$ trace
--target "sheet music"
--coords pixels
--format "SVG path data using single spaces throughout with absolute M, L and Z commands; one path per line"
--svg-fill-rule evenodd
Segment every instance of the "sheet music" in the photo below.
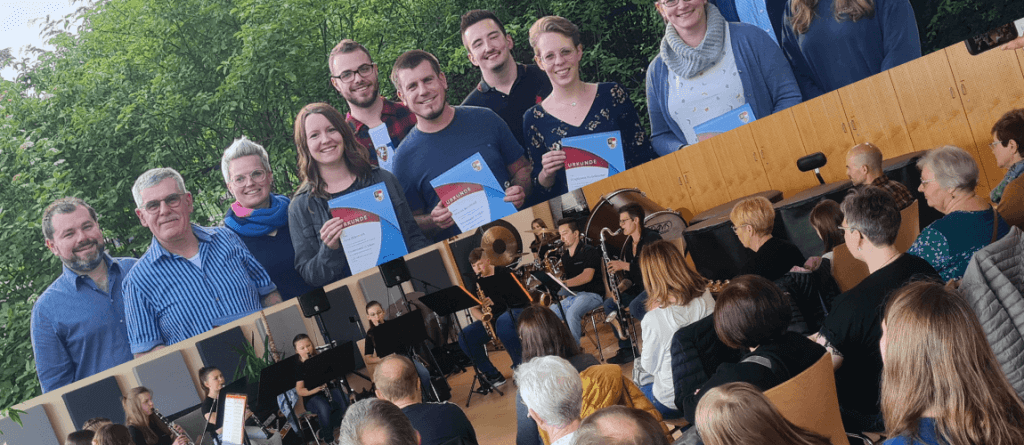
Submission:
M 574 296 L 577 294 L 571 290 L 567 285 L 556 277 L 551 274 L 552 273 L 545 272 L 546 275 L 556 282 L 560 286 L 565 290 L 570 293 L 570 295 Z
M 225 397 L 225 406 L 223 416 L 223 426 L 222 443 L 225 445 L 243 445 L 243 438 L 246 402 L 247 396 L 238 394 L 227 394 Z

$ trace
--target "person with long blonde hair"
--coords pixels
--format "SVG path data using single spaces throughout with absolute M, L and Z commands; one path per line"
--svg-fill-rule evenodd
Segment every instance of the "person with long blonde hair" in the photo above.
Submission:
M 909 0 L 788 0 L 783 17 L 782 48 L 792 67 L 804 99 L 808 100 L 922 56 L 921 44 L 914 12 Z
M 341 242 L 343 219 L 332 216 L 328 202 L 333 199 L 380 183 L 386 188 L 408 251 L 413 252 L 429 244 L 417 224 L 407 203 L 401 185 L 393 174 L 370 164 L 367 149 L 358 143 L 350 127 L 339 111 L 327 103 L 311 103 L 302 108 L 295 118 L 294 135 L 298 159 L 297 166 L 301 184 L 288 207 L 288 223 L 295 254 L 295 267 L 310 286 L 319 287 L 352 275 Z
M 151 391 L 147 388 L 139 386 L 131 389 L 122 399 L 122 403 L 126 417 L 125 425 L 131 438 L 135 445 L 185 445 L 187 439 L 184 435 L 176 437 L 156 415 Z M 100 435 L 99 431 L 103 431 L 104 425 L 97 433 L 97 437 Z
M 709 390 L 698 404 L 696 413 L 697 427 L 701 437 L 706 445 L 775 444 L 800 445 L 829 445 L 830 441 L 825 437 L 799 427 L 788 421 L 757 387 L 747 382 L 733 382 Z
M 665 418 L 679 418 L 684 415 L 676 406 L 672 373 L 671 338 L 677 330 L 711 314 L 716 304 L 707 288 L 707 280 L 689 267 L 679 249 L 671 242 L 660 240 L 647 245 L 640 255 L 639 263 L 644 286 L 648 294 L 647 313 L 641 322 L 642 339 L 644 347 L 640 358 L 641 367 L 654 377 L 653 382 L 639 387 Z
M 979 320 L 967 301 L 959 294 L 935 282 L 915 282 L 900 289 L 889 299 L 882 324 L 883 333 L 879 345 L 884 366 L 882 376 L 881 407 L 889 440 L 884 444 L 1003 445 L 1024 443 L 1024 405 L 1009 383 L 986 338 Z

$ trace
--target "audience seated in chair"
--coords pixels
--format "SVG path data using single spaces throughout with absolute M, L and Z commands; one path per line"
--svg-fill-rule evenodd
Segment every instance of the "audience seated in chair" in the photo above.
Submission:
M 65 445 L 92 445 L 92 442 L 95 435 L 95 432 L 91 430 L 80 430 L 69 434 L 65 442 Z
M 577 431 L 574 445 L 668 445 L 669 442 L 660 422 L 648 412 L 639 409 L 616 405 L 600 409 L 584 419 Z
M 730 219 L 733 225 L 733 229 L 743 246 L 753 251 L 754 255 L 741 267 L 738 275 L 758 275 L 773 281 L 779 279 L 794 266 L 804 265 L 805 258 L 798 248 L 789 241 L 771 236 L 774 227 L 775 211 L 770 201 L 766 198 L 759 196 L 745 199 L 737 203 L 730 212 Z
M 368 398 L 355 403 L 348 409 L 341 425 L 340 443 L 344 445 L 419 445 L 420 436 L 404 413 L 394 404 L 386 400 L 375 398 Z
M 916 282 L 901 288 L 890 298 L 882 325 L 883 334 L 879 346 L 884 364 L 881 405 L 888 436 L 887 445 L 917 444 L 928 445 L 947 444 L 951 445 L 1024 443 L 1024 405 L 1010 385 L 985 337 L 980 322 L 968 303 L 960 294 L 934 282 Z
M 128 427 L 118 424 L 106 424 L 99 428 L 94 435 L 92 442 L 93 445 L 139 445 L 138 442 L 133 441 L 132 436 L 129 432 Z
M 553 445 L 567 445 L 572 443 L 580 422 L 583 393 L 582 381 L 574 366 L 568 360 L 555 356 L 543 356 L 534 358 L 522 364 L 515 372 L 515 378 L 523 402 L 527 407 L 530 417 L 536 421 L 539 428 L 545 432 Z
M 698 404 L 696 413 L 697 427 L 703 440 L 706 445 L 755 444 L 831 445 L 831 441 L 820 435 L 803 429 L 788 421 L 765 396 L 760 389 L 751 384 L 743 382 L 734 382 L 713 388 L 707 392 Z
M 463 411 L 456 405 L 447 402 L 437 403 L 423 403 L 419 376 L 411 359 L 401 355 L 393 354 L 384 358 L 376 368 L 373 377 L 377 397 L 392 402 L 401 409 L 421 436 L 421 445 L 433 445 L 452 444 L 475 445 L 477 441 L 475 430 Z

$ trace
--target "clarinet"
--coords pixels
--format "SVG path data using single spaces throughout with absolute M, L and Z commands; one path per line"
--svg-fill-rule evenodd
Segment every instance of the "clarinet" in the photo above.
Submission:
M 608 271 L 607 266 L 611 260 L 607 251 L 605 236 L 605 232 L 609 232 L 612 236 L 616 236 L 622 232 L 621 228 L 613 232 L 608 227 L 603 227 L 600 233 L 600 244 L 605 267 L 605 271 L 608 282 L 608 286 L 612 292 L 616 303 L 618 306 L 618 313 L 622 315 L 621 298 L 618 279 L 615 274 Z
M 156 416 L 170 431 L 175 437 L 175 441 L 179 437 L 185 437 L 187 441 L 187 445 L 195 445 L 193 441 L 185 434 L 178 432 L 176 428 L 177 426 L 174 422 L 170 421 L 154 408 L 153 412 Z
M 259 426 L 262 432 L 268 439 L 272 437 L 272 434 L 266 427 L 259 419 L 255 414 L 250 411 L 250 419 L 255 422 L 257 426 Z

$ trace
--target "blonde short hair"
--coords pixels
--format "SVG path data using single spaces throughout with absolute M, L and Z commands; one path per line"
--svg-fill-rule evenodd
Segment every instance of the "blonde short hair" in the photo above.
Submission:
M 730 219 L 734 226 L 749 225 L 753 228 L 755 234 L 763 236 L 771 234 L 774 226 L 775 212 L 771 202 L 766 198 L 758 196 L 756 197 L 746 198 L 735 204 L 730 213 Z

